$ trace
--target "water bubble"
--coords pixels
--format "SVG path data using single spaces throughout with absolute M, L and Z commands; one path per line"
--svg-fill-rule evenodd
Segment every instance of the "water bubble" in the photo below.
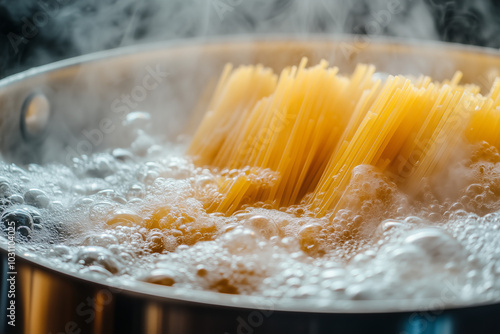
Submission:
M 426 251 L 419 247 L 415 245 L 408 244 L 401 246 L 395 248 L 389 247 L 385 251 L 387 252 L 387 256 L 390 261 L 400 268 L 400 273 L 398 274 L 404 275 L 408 271 L 413 272 L 414 268 L 420 268 L 424 265 L 427 260 L 427 256 Z M 409 262 L 413 265 L 408 266 Z
M 296 296 L 298 298 L 308 298 L 312 297 L 317 296 L 317 295 L 319 291 L 319 287 L 315 285 L 303 285 L 297 289 Z
M 310 223 L 303 226 L 302 226 L 298 233 L 299 237 L 300 243 L 303 249 L 308 249 L 312 246 L 314 246 L 317 242 L 320 231 L 321 233 L 322 227 L 320 224 L 316 223 Z
M 112 200 L 118 203 L 123 204 L 127 204 L 127 199 L 122 196 L 116 196 L 112 197 Z
M 97 265 L 101 266 L 113 274 L 118 273 L 121 269 L 121 265 L 115 258 L 114 254 L 105 248 L 96 246 L 87 246 L 79 249 L 73 258 L 73 262 L 82 265 L 86 266 Z
M 29 230 L 33 229 L 33 218 L 29 212 L 25 210 L 18 208 L 7 209 L 1 216 L 1 220 L 6 228 L 14 226 L 17 231 L 21 227 L 25 227 L 29 229 Z M 28 232 L 26 229 L 23 229 L 24 232 Z
M 40 211 L 36 208 L 32 206 L 26 205 L 20 205 L 19 208 L 24 210 L 28 212 L 32 216 L 34 225 L 35 224 L 42 224 L 42 215 Z
M 108 246 L 117 244 L 118 242 L 117 238 L 114 236 L 108 233 L 101 233 L 97 234 L 94 234 L 86 237 L 84 241 L 83 240 L 83 245 L 92 246 L 108 247 Z
M 121 262 L 131 266 L 133 265 L 137 265 L 136 260 L 136 258 L 140 258 L 144 256 L 145 252 L 141 249 L 136 249 L 133 251 L 126 251 L 119 253 L 119 258 Z
M 56 245 L 52 247 L 50 251 L 51 253 L 56 255 L 57 256 L 67 256 L 71 254 L 71 248 L 65 245 Z
M 17 228 L 17 232 L 21 235 L 27 237 L 31 236 L 32 229 L 26 226 L 20 226 Z
M 116 196 L 116 191 L 112 189 L 104 189 L 97 192 L 98 197 L 99 196 L 105 198 L 112 198 Z
M 0 177 L 0 197 L 9 197 L 12 193 L 10 182 L 5 178 L 4 177 Z
M 296 288 L 300 286 L 301 284 L 301 282 L 300 278 L 296 277 L 291 277 L 287 279 L 286 282 L 287 285 L 293 288 Z
M 93 277 L 97 279 L 109 277 L 113 276 L 112 275 L 112 273 L 103 267 L 98 265 L 90 265 L 90 266 L 83 268 L 79 273 L 85 276 L 89 276 Z
M 138 207 L 142 204 L 144 203 L 143 199 L 137 198 L 131 198 L 130 200 L 129 198 L 128 204 Z
M 146 173 L 145 180 L 146 183 L 151 184 L 158 182 L 158 181 L 163 182 L 165 178 L 161 177 L 159 172 L 154 170 L 151 170 Z
M 228 232 L 235 229 L 239 225 L 235 223 L 230 223 L 225 225 L 221 228 L 221 232 L 224 233 Z
M 32 205 L 39 208 L 45 208 L 49 205 L 50 201 L 50 200 L 45 192 L 39 189 L 29 189 L 24 195 L 24 200 L 27 204 Z
M 132 198 L 141 198 L 145 196 L 145 190 L 143 186 L 139 184 L 134 184 L 130 186 L 128 191 L 127 192 L 127 197 Z
M 160 269 L 155 269 L 151 271 L 151 273 L 147 276 L 143 278 L 143 281 L 156 284 L 167 286 L 171 286 L 175 284 L 175 275 L 171 270 L 164 268 L 158 268 Z
M 279 235 L 279 230 L 276 224 L 270 219 L 264 216 L 256 215 L 251 217 L 244 222 L 244 226 L 248 228 L 252 229 L 259 233 L 266 238 L 270 238 L 273 236 Z
M 369 288 L 361 284 L 354 284 L 349 286 L 348 286 L 345 291 L 347 296 L 351 299 L 354 300 L 367 300 L 372 298 L 372 290 Z
M 114 209 L 116 205 L 108 202 L 100 202 L 93 204 L 89 209 L 89 218 L 94 221 L 103 219 L 107 216 L 112 214 Z
M 112 155 L 115 159 L 120 161 L 125 162 L 135 161 L 135 159 L 132 153 L 129 151 L 125 149 L 119 148 L 117 148 L 112 151 Z
M 165 247 L 163 237 L 161 233 L 156 232 L 158 233 L 151 234 L 148 239 L 147 242 L 147 247 L 153 252 L 157 253 L 161 253 L 164 249 Z
M 13 174 L 19 176 L 26 176 L 26 172 L 21 168 L 18 166 L 14 164 L 10 164 L 9 167 L 9 171 Z
M 19 204 L 23 204 L 24 202 L 24 197 L 18 194 L 14 194 L 10 196 L 9 197 L 10 202 L 14 205 Z
M 142 217 L 136 213 L 130 210 L 124 209 L 120 209 L 122 210 L 117 210 L 107 222 L 108 225 L 113 225 L 132 226 L 138 224 L 142 221 Z
M 423 220 L 420 218 L 416 216 L 409 216 L 404 219 L 404 222 L 408 224 L 419 225 L 423 224 Z
M 321 272 L 321 277 L 324 279 L 341 278 L 345 277 L 346 273 L 346 271 L 342 268 L 331 268 L 333 269 L 328 269 Z
M 196 274 L 201 277 L 205 277 L 208 273 L 208 270 L 202 265 L 198 265 L 196 269 Z
M 216 185 L 216 181 L 214 177 L 209 175 L 205 175 L 198 178 L 197 178 L 195 182 L 197 187 L 203 188 L 208 186 L 215 185 Z
M 259 249 L 258 242 L 258 238 L 256 234 L 253 230 L 245 228 L 240 226 L 222 236 L 221 240 L 223 244 L 230 252 L 235 254 L 245 252 L 250 252 L 254 250 Z
M 434 263 L 443 265 L 452 261 L 462 261 L 465 257 L 464 250 L 460 243 L 445 231 L 441 229 L 428 227 L 430 228 L 423 228 L 412 232 L 405 238 L 404 242 L 407 244 L 416 246 L 423 250 L 432 260 Z
M 110 157 L 106 156 L 99 156 L 93 159 L 93 160 L 88 167 L 87 171 L 87 175 L 92 177 L 99 178 L 104 178 L 108 176 L 113 173 L 112 162 L 110 161 Z
M 375 232 L 376 237 L 381 237 L 385 234 L 389 232 L 393 232 L 396 230 L 407 230 L 411 228 L 410 224 L 404 221 L 392 220 L 385 220 L 379 224 Z

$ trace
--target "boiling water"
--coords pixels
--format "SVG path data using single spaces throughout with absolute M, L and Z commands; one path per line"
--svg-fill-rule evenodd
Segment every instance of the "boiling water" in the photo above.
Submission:
M 124 279 L 197 290 L 208 290 L 226 293 L 282 298 L 308 298 L 312 300 L 439 299 L 445 305 L 500 299 L 500 157 L 494 149 L 484 144 L 467 149 L 467 154 L 434 180 L 423 181 L 421 192 L 410 196 L 372 167 L 360 166 L 355 169 L 346 208 L 321 218 L 313 218 L 304 207 L 274 208 L 267 202 L 244 208 L 228 218 L 220 213 L 206 213 L 202 202 L 217 191 L 214 171 L 196 167 L 183 154 L 186 142 L 164 143 L 146 134 L 144 120 L 150 118 L 142 112 L 130 113 L 126 124 L 137 137 L 129 146 L 75 159 L 73 165 L 19 166 L 0 162 L 0 209 L 2 213 L 2 239 L 7 240 L 9 222 L 14 222 L 16 229 L 16 250 L 37 260 L 81 275 L 111 281 Z

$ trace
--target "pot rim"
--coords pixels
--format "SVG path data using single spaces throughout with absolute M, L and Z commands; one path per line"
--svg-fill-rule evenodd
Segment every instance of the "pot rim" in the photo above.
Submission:
M 232 44 L 272 44 L 276 42 L 294 43 L 293 42 L 304 44 L 322 42 L 345 43 L 372 43 L 387 46 L 441 48 L 445 48 L 452 52 L 474 53 L 493 56 L 500 56 L 500 49 L 495 48 L 446 42 L 414 39 L 407 39 L 391 37 L 348 34 L 336 34 L 332 35 L 320 34 L 314 34 L 306 36 L 292 36 L 288 34 L 276 34 L 268 35 L 260 34 L 252 35 L 244 34 L 242 35 L 220 36 L 201 38 L 176 39 L 167 41 L 156 42 L 125 46 L 81 55 L 34 67 L 8 76 L 0 80 L 0 89 L 8 85 L 37 75 L 78 65 L 100 61 L 113 58 L 148 52 L 159 51 L 165 49 L 180 47 L 188 47 L 213 46 L 219 44 L 227 45 Z

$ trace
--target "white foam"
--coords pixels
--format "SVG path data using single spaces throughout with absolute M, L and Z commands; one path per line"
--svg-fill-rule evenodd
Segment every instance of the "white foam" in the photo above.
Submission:
M 81 275 L 111 280 L 120 277 L 177 287 L 280 298 L 343 299 L 414 299 L 447 296 L 446 305 L 471 300 L 498 300 L 500 296 L 500 213 L 497 208 L 500 200 L 494 177 L 500 168 L 493 162 L 471 164 L 467 170 L 473 175 L 477 164 L 487 168 L 490 178 L 478 180 L 453 199 L 450 195 L 438 202 L 428 194 L 414 202 L 380 173 L 370 167 L 357 167 L 351 185 L 352 194 L 347 194 L 347 208 L 321 218 L 313 218 L 300 206 L 277 210 L 263 205 L 251 206 L 229 217 L 204 211 L 202 200 L 216 191 L 216 176 L 207 169 L 195 167 L 183 154 L 184 144 L 163 144 L 137 130 L 138 139 L 131 146 L 77 159 L 73 166 L 53 165 L 22 167 L 0 162 L 2 210 L 37 208 L 41 227 L 31 232 L 31 240 L 19 240 L 19 247 L 54 265 Z M 472 212 L 476 210 L 490 213 L 481 217 Z M 488 200 L 476 197 L 487 193 Z M 155 214 L 162 219 L 151 219 Z M 19 203 L 20 199 L 31 203 Z

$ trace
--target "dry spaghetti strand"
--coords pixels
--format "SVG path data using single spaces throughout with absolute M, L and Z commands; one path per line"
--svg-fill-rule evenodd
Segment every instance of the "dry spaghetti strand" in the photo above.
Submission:
M 204 117 L 195 134 L 188 151 L 197 165 L 211 168 L 220 175 L 218 194 L 204 204 L 207 210 L 231 214 L 245 204 L 266 202 L 278 208 L 304 202 L 313 213 L 319 217 L 342 208 L 354 168 L 362 164 L 373 165 L 388 175 L 402 188 L 410 192 L 415 191 L 421 179 L 432 175 L 443 168 L 456 148 L 466 140 L 471 142 L 486 141 L 500 149 L 500 79 L 496 80 L 487 96 L 480 95 L 477 85 L 460 85 L 462 75 L 459 71 L 449 80 L 434 83 L 430 77 L 422 76 L 414 79 L 401 76 L 389 76 L 383 81 L 376 74 L 373 66 L 359 64 L 350 76 L 340 75 L 337 67 L 329 67 L 326 60 L 308 68 L 306 58 L 299 65 L 285 68 L 279 76 L 261 65 L 233 68 L 230 64 L 224 69 Z

